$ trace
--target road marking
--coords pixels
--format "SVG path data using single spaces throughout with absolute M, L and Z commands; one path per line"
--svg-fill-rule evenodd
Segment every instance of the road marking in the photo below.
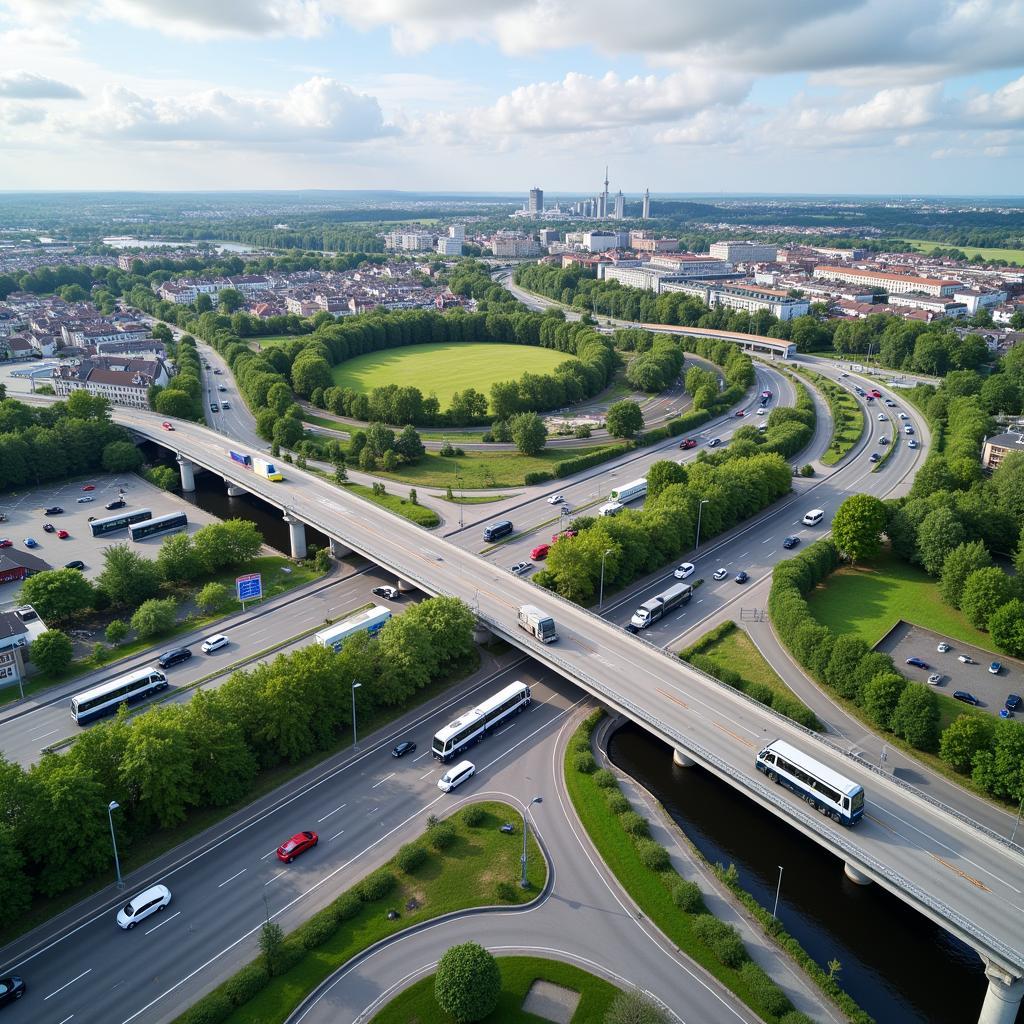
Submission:
M 973 885 L 987 893 L 993 892 L 989 887 L 979 880 L 968 874 L 959 868 L 935 853 L 931 853 L 932 858 L 953 872 Z
M 248 868 L 245 868 L 230 877 L 218 885 L 218 888 L 222 887 L 228 883 L 246 872 Z
M 769 537 L 763 540 L 762 543 L 767 543 L 771 542 L 774 538 Z
M 266 859 L 276 853 L 276 849 L 272 850 L 268 853 L 262 856 L 260 859 L 262 861 Z
M 347 806 L 347 804 L 343 804 L 333 810 L 319 819 L 317 823 L 321 823 L 340 810 Z
M 282 870 L 275 875 L 271 879 L 264 883 L 265 886 L 270 884 L 286 872 Z
M 424 779 L 432 775 L 433 774 L 432 770 L 426 773 L 420 777 L 420 780 Z
M 413 763 L 421 759 L 429 754 L 431 750 L 427 750 L 413 759 Z
M 375 813 L 379 808 L 379 805 L 371 809 L 368 813 L 368 815 Z
M 756 746 L 752 742 L 740 736 L 724 726 L 717 722 L 711 722 L 714 726 L 734 739 L 738 742 L 747 747 L 752 749 Z
M 83 972 L 75 978 L 48 995 L 44 997 L 44 1001 L 61 992 L 72 984 L 84 977 L 93 970 L 90 968 Z
M 397 773 L 393 772 L 371 786 L 371 788 L 376 788 L 380 785 L 392 778 Z
M 658 688 L 657 692 L 678 705 L 688 710 L 689 706 L 686 702 L 662 689 Z
M 337 833 L 333 836 L 331 836 L 329 841 L 332 841 L 342 835 L 343 835 L 345 830 L 342 830 Z
M 144 933 L 146 936 L 157 930 L 170 921 L 179 916 L 181 912 L 179 911 L 163 920 L 158 924 Z
M 46 736 L 51 735 L 58 731 L 55 729 L 41 734 L 35 735 L 29 737 L 30 740 L 37 740 Z
M 71 1020 L 74 1016 L 74 1014 L 73 1014 L 63 1019 L 64 1020 L 59 1023 L 62 1024 L 67 1024 L 67 1022 Z

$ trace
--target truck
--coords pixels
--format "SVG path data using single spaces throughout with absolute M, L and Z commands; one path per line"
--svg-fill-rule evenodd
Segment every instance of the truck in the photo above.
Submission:
M 271 481 L 282 481 L 284 478 L 280 471 L 276 468 L 275 464 L 257 457 L 252 458 L 252 467 L 256 473 Z
M 364 632 L 374 637 L 392 616 L 391 610 L 383 606 L 375 606 L 355 614 L 333 625 L 315 633 L 314 640 L 323 647 L 332 649 L 336 653 L 341 650 L 346 640 L 353 635 Z
M 669 588 L 662 593 L 643 603 L 634 613 L 630 621 L 631 625 L 638 629 L 645 629 L 674 609 L 689 602 L 692 596 L 693 589 L 691 585 L 679 583 Z
M 531 605 L 524 605 L 519 608 L 517 620 L 519 626 L 544 643 L 550 643 L 556 641 L 558 637 L 555 621 L 552 616 L 535 606 Z
M 610 491 L 610 499 L 621 504 L 629 502 L 645 496 L 647 492 L 647 480 L 644 478 L 639 478 Z
M 229 455 L 231 459 L 248 469 L 252 469 L 252 460 L 249 455 L 230 450 L 229 451 Z
M 599 508 L 598 513 L 601 516 L 614 516 L 624 508 L 624 505 L 617 501 L 613 500 L 604 504 Z

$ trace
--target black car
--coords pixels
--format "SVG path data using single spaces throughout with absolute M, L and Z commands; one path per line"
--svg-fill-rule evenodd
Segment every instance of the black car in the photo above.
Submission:
M 85 563 L 81 560 L 74 560 L 66 563 L 64 567 L 69 569 L 73 569 L 81 571 L 85 570 Z
M 974 695 L 967 691 L 955 690 L 952 695 L 955 699 L 968 704 L 977 706 L 981 703 Z
M 192 658 L 192 651 L 188 648 L 181 648 L 167 651 L 160 655 L 158 661 L 159 667 L 165 669 L 184 662 Z
M 881 457 L 879 453 L 875 452 L 870 455 L 870 461 L 873 463 L 878 463 Z
M 210 403 L 210 411 L 216 414 L 219 410 L 219 407 L 217 403 Z
M 127 503 L 122 499 L 119 499 L 106 503 L 105 508 L 108 510 L 114 510 L 124 508 Z
M 390 600 L 398 600 L 400 596 L 399 590 L 396 587 L 388 585 L 383 585 L 372 588 L 372 594 Z
M 5 1005 L 21 998 L 25 993 L 26 987 L 22 979 L 18 976 L 7 976 L 0 979 L 0 1005 Z
M 793 548 L 799 544 L 800 538 L 796 536 L 787 536 L 782 543 L 783 548 L 788 550 Z
M 740 571 L 735 575 L 734 579 L 736 583 L 741 584 L 748 582 L 749 577 L 748 573 L 744 571 Z
M 409 741 L 402 741 L 393 748 L 391 753 L 392 757 L 399 758 L 409 753 L 415 752 L 416 748 L 415 742 Z
M 51 533 L 55 532 L 57 528 L 50 523 L 45 523 L 42 528 L 44 532 Z
M 1010 693 L 1007 697 L 1005 703 L 1006 711 L 1015 712 L 1021 708 L 1022 700 L 1020 696 L 1016 694 Z
M 44 514 L 48 516 L 62 514 L 64 511 L 63 507 L 57 506 L 53 506 L 46 509 Z

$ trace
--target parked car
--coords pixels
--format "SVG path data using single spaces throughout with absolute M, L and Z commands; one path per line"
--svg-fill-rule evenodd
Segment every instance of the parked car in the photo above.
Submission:
M 401 595 L 397 587 L 389 585 L 382 585 L 372 588 L 371 592 L 375 595 L 390 600 L 398 600 Z
M 1018 711 L 1022 705 L 1022 700 L 1020 696 L 1011 692 L 1007 697 L 1005 703 L 1006 710 L 1012 713 Z
M 734 580 L 736 583 L 741 584 L 745 583 L 749 580 L 749 576 L 747 572 L 742 570 L 735 575 Z
M 409 753 L 415 752 L 416 748 L 416 742 L 406 740 L 398 743 L 393 749 L 391 753 L 392 757 L 400 758 Z
M 77 503 L 83 504 L 86 503 L 91 503 L 96 499 L 91 495 L 83 495 L 77 499 Z
M 190 648 L 184 647 L 169 650 L 160 655 L 158 659 L 158 664 L 160 668 L 165 669 L 192 659 L 193 654 Z
M 728 574 L 726 567 L 721 567 L 713 573 L 713 580 L 720 581 L 725 579 Z
M 533 548 L 530 553 L 530 558 L 535 561 L 546 559 L 550 550 L 550 545 L 546 543 L 542 543 Z
M 0 1005 L 6 1005 L 23 997 L 26 991 L 26 987 L 24 982 L 20 976 L 13 975 L 0 978 Z
M 108 510 L 114 510 L 126 507 L 127 502 L 123 499 L 117 499 L 105 504 L 105 508 Z
M 968 655 L 964 654 L 958 656 L 958 661 L 964 664 L 976 664 L 974 659 Z
M 224 634 L 215 634 L 202 642 L 201 649 L 204 653 L 211 653 L 226 646 L 229 642 L 229 638 Z
M 294 835 L 279 846 L 277 853 L 278 859 L 286 863 L 291 863 L 295 857 L 318 845 L 318 833 L 310 831 L 304 831 Z
M 933 685 L 937 685 L 941 682 L 942 676 L 940 673 L 931 673 L 927 678 L 927 683 Z
M 716 437 L 709 440 L 708 443 L 708 447 L 713 448 L 722 444 L 721 439 Z
M 988 667 L 988 671 L 990 674 L 997 675 L 1001 673 L 1002 667 L 1001 663 L 997 661 L 992 661 Z
M 548 504 L 555 505 L 564 503 L 566 499 L 563 494 L 556 494 L 550 496 L 546 499 Z
M 937 646 L 936 650 L 940 653 L 945 653 L 951 651 L 951 645 L 945 641 L 941 641 Z
M 684 562 L 679 565 L 674 571 L 674 577 L 678 579 L 686 579 L 694 573 L 695 567 L 692 563 Z
M 880 454 L 874 451 L 869 457 L 869 461 L 873 463 L 878 463 L 881 458 Z
M 57 531 L 57 535 L 58 539 L 67 539 L 71 536 L 67 530 L 62 529 Z
M 27 548 L 35 548 L 39 546 L 37 541 L 33 538 L 29 537 L 30 538 L 25 538 L 24 543 Z
M 43 524 L 42 529 L 45 531 L 43 532 L 52 533 L 56 531 L 56 527 L 51 523 L 48 522 Z
M 44 513 L 47 516 L 62 514 L 64 512 L 64 508 L 60 506 L 53 506 L 46 509 Z
M 64 568 L 74 569 L 82 572 L 85 568 L 85 563 L 81 560 L 76 559 L 65 564 Z
M 14 543 L 8 538 L 0 538 L 0 549 L 12 547 Z
M 95 491 L 95 486 L 91 484 L 87 484 L 82 487 L 82 490 L 86 492 Z
M 976 706 L 980 704 L 980 701 L 974 695 L 967 691 L 959 690 L 955 690 L 952 695 L 955 699 L 968 704 Z
M 117 916 L 117 923 L 122 929 L 131 930 L 141 921 L 155 913 L 164 910 L 171 900 L 171 892 L 166 886 L 159 884 L 153 886 L 134 897 L 119 910 Z
M 927 671 L 930 667 L 929 664 L 924 661 L 920 658 L 915 656 L 907 658 L 905 663 L 910 666 L 916 667 Z
M 174 431 L 175 429 L 173 425 L 168 421 L 164 421 L 161 425 L 164 430 L 169 431 Z
M 697 443 L 695 439 L 687 438 L 679 443 L 679 449 L 688 450 L 696 447 Z
M 530 562 L 522 561 L 514 564 L 510 567 L 509 571 L 516 575 L 522 575 L 531 570 L 532 566 Z
M 783 549 L 789 550 L 800 544 L 800 537 L 792 535 L 786 537 L 782 543 Z
M 578 532 L 575 530 L 570 528 L 552 535 L 552 543 L 562 539 L 569 539 L 578 536 Z

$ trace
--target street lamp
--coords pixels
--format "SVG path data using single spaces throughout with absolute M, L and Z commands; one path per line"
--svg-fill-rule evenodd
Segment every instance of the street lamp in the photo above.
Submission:
M 779 865 L 778 868 L 779 872 L 776 896 L 772 916 L 777 919 L 777 913 L 783 870 L 783 866 Z
M 352 715 L 353 737 L 353 749 L 357 749 L 357 734 L 356 711 L 356 691 L 363 684 L 353 681 L 352 686 Z
M 119 809 L 119 804 L 115 801 L 111 801 L 108 805 L 108 818 L 110 826 L 115 864 L 116 878 L 116 885 L 119 890 L 124 888 L 124 883 L 122 879 L 117 848 L 116 839 L 112 816 L 113 811 Z
M 698 511 L 698 521 L 696 531 L 696 538 L 694 550 L 696 551 L 699 547 L 702 509 L 704 505 L 709 503 L 709 499 L 704 499 L 699 502 Z
M 535 796 L 522 812 L 523 820 L 523 846 L 521 860 L 522 871 L 520 885 L 522 889 L 528 889 L 529 885 L 527 877 L 527 831 L 528 827 L 527 816 L 527 812 L 532 805 L 542 803 L 543 798 L 540 796 Z
M 1024 795 L 1022 795 L 1013 831 L 1010 838 L 1010 842 L 1013 843 L 1015 838 L 1016 832 L 1021 820 L 1022 809 L 1024 811 Z
M 608 549 L 602 554 L 601 565 L 600 582 L 599 605 L 599 610 L 603 609 L 603 589 L 604 581 L 605 561 L 606 557 L 615 549 Z

